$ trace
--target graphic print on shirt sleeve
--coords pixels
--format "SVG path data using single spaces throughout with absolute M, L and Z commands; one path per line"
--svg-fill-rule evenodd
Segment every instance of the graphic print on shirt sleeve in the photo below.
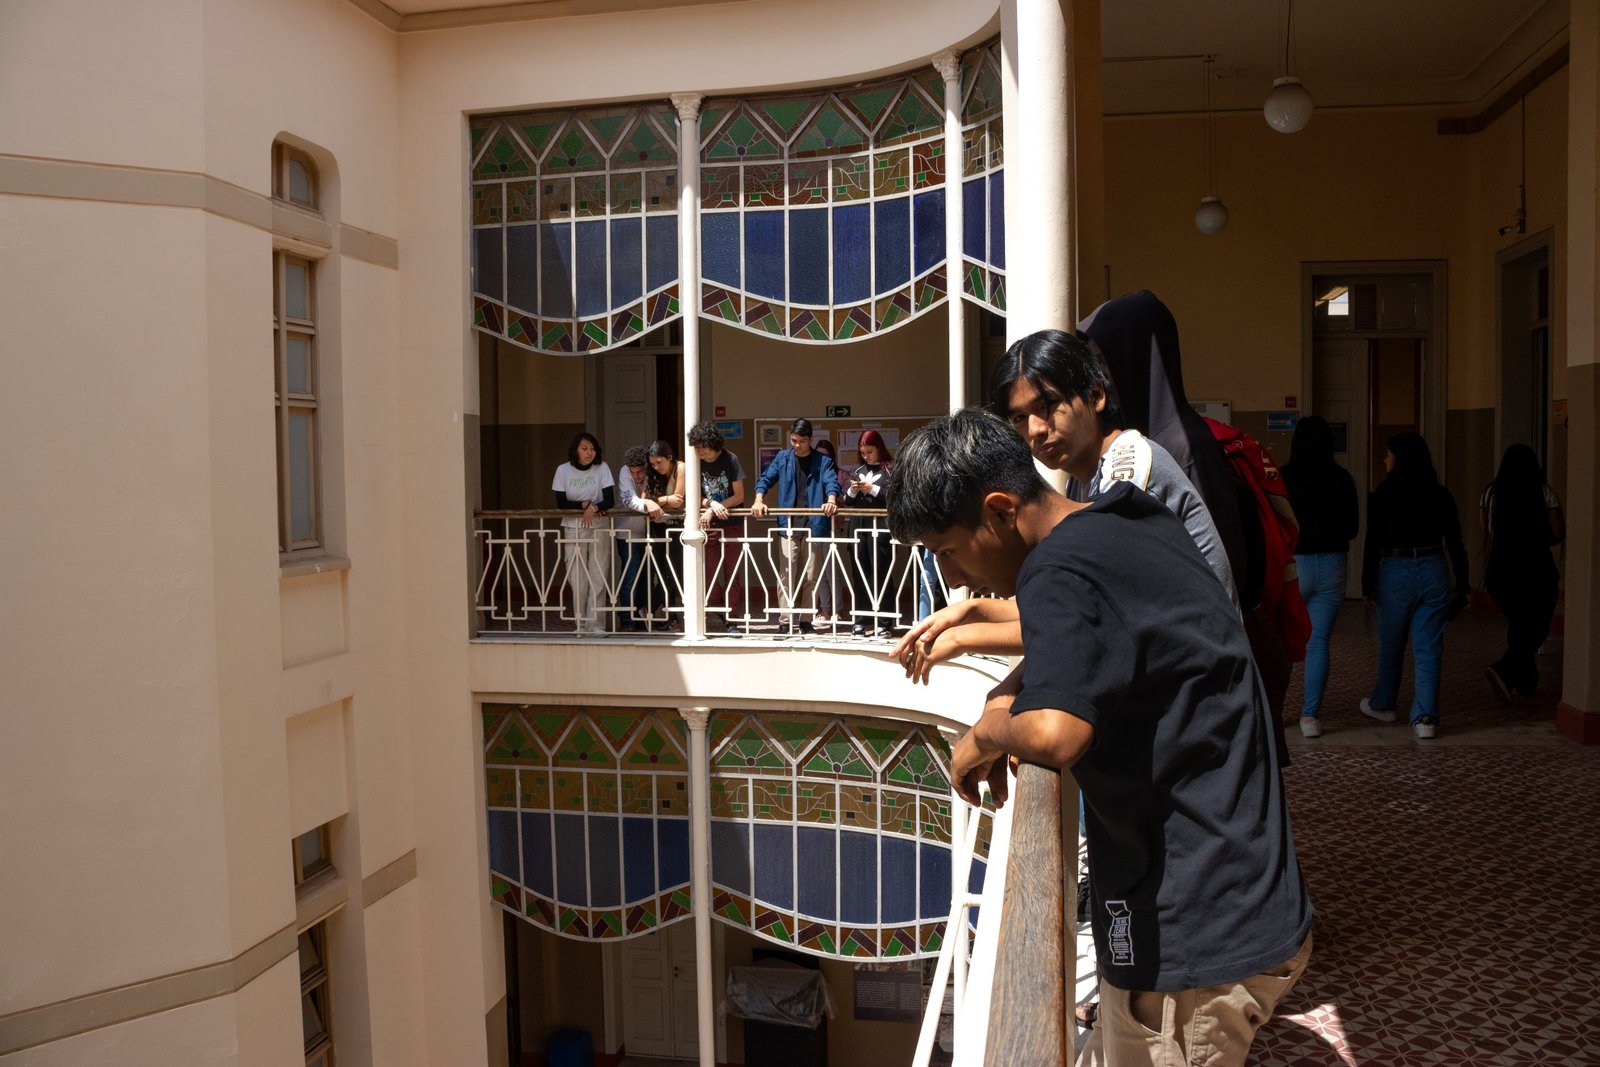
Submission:
M 1132 966 L 1134 962 L 1133 944 L 1131 932 L 1131 911 L 1125 900 L 1105 901 L 1105 907 L 1112 918 L 1108 930 L 1108 945 L 1114 966 Z

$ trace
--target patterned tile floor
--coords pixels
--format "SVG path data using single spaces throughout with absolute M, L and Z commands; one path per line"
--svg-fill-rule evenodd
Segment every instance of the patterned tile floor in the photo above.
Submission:
M 1539 664 L 1544 676 L 1538 697 L 1505 709 L 1491 694 L 1480 669 L 1499 654 L 1504 624 L 1491 610 L 1471 608 L 1447 634 L 1439 737 L 1419 742 L 1401 719 L 1393 727 L 1374 723 L 1356 709 L 1374 677 L 1376 620 L 1372 610 L 1352 602 L 1343 609 L 1335 635 L 1332 674 L 1322 713 L 1325 735 L 1309 742 L 1289 727 L 1294 763 L 1285 773 L 1298 854 L 1316 907 L 1315 954 L 1305 977 L 1255 1042 L 1250 1063 L 1268 1067 L 1416 1067 L 1439 1065 L 1600 1065 L 1600 748 L 1578 746 L 1555 733 L 1553 722 L 1560 686 L 1559 638 Z M 1297 713 L 1301 700 L 1299 670 L 1287 706 Z M 1410 701 L 1410 670 L 1400 690 L 1402 708 Z

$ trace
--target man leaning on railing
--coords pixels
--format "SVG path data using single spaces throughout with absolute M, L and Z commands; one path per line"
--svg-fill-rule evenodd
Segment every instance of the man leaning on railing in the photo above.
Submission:
M 977 724 L 954 747 L 951 765 L 958 792 L 973 804 L 986 780 L 999 803 L 1007 796 L 1007 757 L 1073 771 L 1084 797 L 1101 998 L 1100 1016 L 1077 1063 L 1243 1065 L 1257 1030 L 1304 971 L 1311 949 L 1312 910 L 1295 855 L 1261 684 L 1237 613 L 1182 523 L 1154 497 L 1121 482 L 1087 505 L 1069 501 L 1042 482 L 1026 444 L 996 417 L 969 409 L 931 423 L 907 439 L 889 483 L 889 521 L 894 537 L 932 549 L 949 585 L 1011 598 L 1021 625 L 1023 663 L 991 695 Z

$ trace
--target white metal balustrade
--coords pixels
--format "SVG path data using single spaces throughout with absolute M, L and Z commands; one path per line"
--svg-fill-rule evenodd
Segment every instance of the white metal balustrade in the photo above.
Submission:
M 482 511 L 475 516 L 477 629 L 480 634 L 595 636 L 620 633 L 669 634 L 682 631 L 685 597 L 699 598 L 705 605 L 710 636 L 806 633 L 845 637 L 891 638 L 950 598 L 942 577 L 922 549 L 892 540 L 882 510 L 840 509 L 822 536 L 811 533 L 808 520 L 821 514 L 818 509 L 772 509 L 761 520 L 737 509 L 728 524 L 710 529 L 705 551 L 705 590 L 683 588 L 683 516 L 670 516 L 667 524 L 644 524 L 642 518 L 603 516 L 588 528 L 561 525 L 574 512 L 555 510 Z M 774 520 L 786 517 L 794 522 L 789 529 Z

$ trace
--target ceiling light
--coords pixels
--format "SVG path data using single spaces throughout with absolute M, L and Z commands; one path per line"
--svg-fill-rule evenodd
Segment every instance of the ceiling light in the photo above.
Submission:
M 1213 235 L 1224 229 L 1228 221 L 1228 211 L 1216 192 L 1216 162 L 1214 102 L 1214 68 L 1215 56 L 1203 56 L 1204 94 L 1204 112 L 1203 143 L 1206 193 L 1203 197 L 1194 217 L 1196 227 L 1202 234 Z
M 1204 196 L 1195 214 L 1195 225 L 1200 232 L 1207 235 L 1214 235 L 1225 228 L 1228 220 L 1228 210 L 1217 196 Z
M 1289 0 L 1285 34 L 1284 65 L 1285 75 L 1274 80 L 1274 85 L 1263 106 L 1263 114 L 1270 127 L 1281 133 L 1294 133 L 1304 129 L 1310 120 L 1314 107 L 1313 99 L 1299 78 L 1293 74 L 1291 60 L 1293 0 Z

